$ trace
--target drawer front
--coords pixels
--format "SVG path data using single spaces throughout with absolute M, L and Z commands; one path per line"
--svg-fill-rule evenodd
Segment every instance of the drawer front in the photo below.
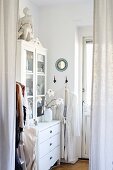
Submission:
M 57 147 L 48 154 L 43 157 L 40 159 L 39 160 L 39 166 L 38 170 L 49 170 L 51 166 L 52 167 L 56 162 L 56 161 L 60 159 L 60 146 Z
M 51 137 L 57 134 L 58 133 L 60 133 L 60 124 L 57 124 L 49 128 L 50 130 L 50 137 Z
M 40 145 L 39 143 L 39 158 L 41 158 L 47 154 L 56 147 L 60 145 L 60 134 L 59 133 L 55 135 L 49 139 L 44 142 L 43 141 Z
M 44 158 L 39 159 L 39 163 L 38 166 L 39 166 L 38 170 L 49 170 L 50 168 L 50 159 L 49 154 L 43 157 Z
M 39 144 L 45 141 L 50 138 L 50 132 L 49 128 L 40 132 L 39 133 L 38 140 Z
M 50 150 L 50 151 L 54 149 L 55 148 L 60 145 L 60 133 L 57 134 L 50 138 L 49 142 Z
M 57 147 L 53 150 L 51 151 L 49 155 L 50 155 L 50 167 L 54 165 L 59 158 L 60 160 L 60 146 Z
M 48 139 L 56 134 L 60 132 L 60 124 L 55 124 L 57 125 L 52 126 L 49 128 L 48 128 L 45 130 L 39 132 L 39 138 L 38 136 L 39 143 L 41 143 Z
M 39 145 L 39 152 L 38 155 L 39 153 L 39 158 L 41 158 L 50 152 L 50 144 L 49 139 L 44 142 L 40 144 Z

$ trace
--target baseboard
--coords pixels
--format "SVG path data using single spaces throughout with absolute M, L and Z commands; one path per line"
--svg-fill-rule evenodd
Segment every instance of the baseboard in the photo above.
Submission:
M 79 158 L 79 160 L 89 160 L 89 158 Z
M 76 159 L 72 161 L 69 161 L 69 162 L 64 159 L 59 160 L 62 162 L 60 163 L 65 163 L 69 164 L 67 163 L 71 164 L 75 164 L 78 160 L 78 158 L 74 158 Z

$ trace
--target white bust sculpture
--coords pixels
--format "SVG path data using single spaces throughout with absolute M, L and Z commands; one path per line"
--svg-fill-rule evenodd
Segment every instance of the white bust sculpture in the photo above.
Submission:
M 32 22 L 32 18 L 30 14 L 29 16 L 29 10 L 27 7 L 23 9 L 23 12 L 25 16 L 19 19 L 18 28 L 18 39 L 23 39 L 27 41 L 31 41 L 29 40 L 33 39 L 33 31 Z

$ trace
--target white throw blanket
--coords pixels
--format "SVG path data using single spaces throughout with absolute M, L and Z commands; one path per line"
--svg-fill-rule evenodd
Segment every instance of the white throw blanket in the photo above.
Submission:
M 26 167 L 27 170 L 35 170 L 37 169 L 36 162 L 36 129 L 34 128 L 28 127 L 30 128 L 25 128 L 23 136 L 23 140 L 24 146 L 23 148 L 25 157 Z

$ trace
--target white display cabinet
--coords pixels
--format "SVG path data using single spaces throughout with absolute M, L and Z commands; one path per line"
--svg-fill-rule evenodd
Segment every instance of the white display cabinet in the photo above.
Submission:
M 29 111 L 29 118 L 31 119 L 35 119 L 43 114 L 42 105 L 43 107 L 45 97 L 46 89 L 46 71 L 47 53 L 47 49 L 46 49 L 39 45 L 33 42 L 29 42 L 22 40 L 18 40 L 17 45 L 17 49 L 16 68 L 16 80 L 26 86 L 26 90 L 27 94 Z M 40 104 L 39 97 L 43 98 Z

